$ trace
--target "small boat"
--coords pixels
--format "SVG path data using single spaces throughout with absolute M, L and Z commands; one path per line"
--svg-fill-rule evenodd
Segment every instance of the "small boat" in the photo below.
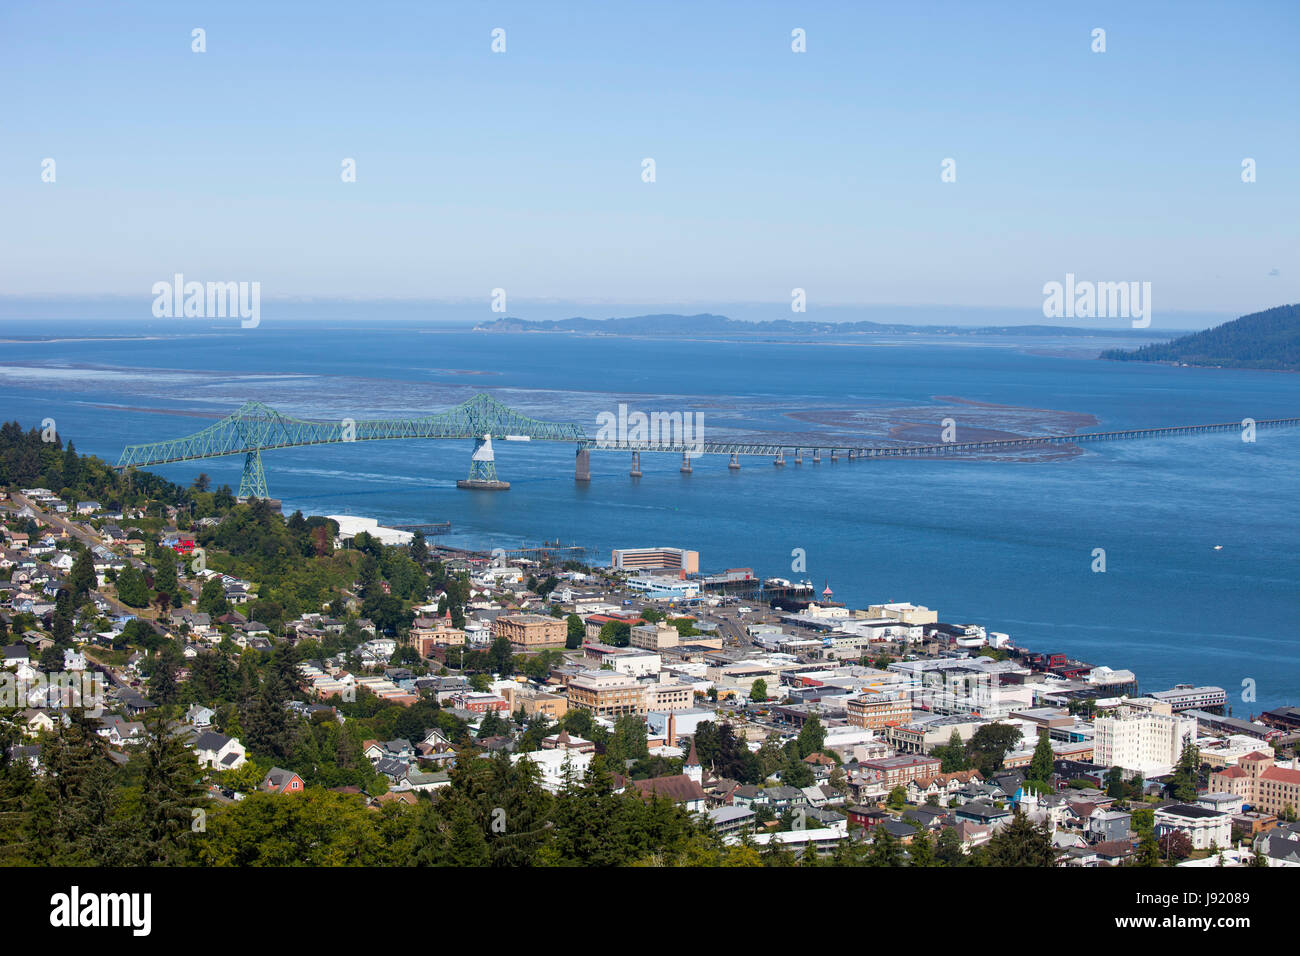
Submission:
M 1215 545 L 1213 550 L 1219 551 L 1223 549 L 1223 545 Z

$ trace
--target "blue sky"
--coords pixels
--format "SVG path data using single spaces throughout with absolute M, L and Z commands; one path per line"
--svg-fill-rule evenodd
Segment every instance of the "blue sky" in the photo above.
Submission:
M 531 300 L 600 303 L 773 303 L 773 317 L 789 316 L 790 289 L 807 289 L 809 318 L 834 305 L 952 305 L 1038 309 L 1044 283 L 1065 277 L 1152 282 L 1154 310 L 1242 313 L 1300 299 L 1300 4 L 1118 3 L 763 3 L 314 3 L 59 3 L 0 7 L 0 292 L 12 295 L 141 295 L 177 271 L 194 280 L 260 280 L 264 300 L 296 296 L 409 297 L 487 303 L 491 288 L 506 288 L 514 315 Z M 1242 158 L 1257 160 L 1258 182 L 1241 183 Z M 192 28 L 206 29 L 207 53 L 190 52 Z M 343 158 L 356 158 L 357 183 L 340 181 Z M 807 53 L 791 53 L 790 31 L 806 30 Z M 940 182 L 940 163 L 955 158 L 957 182 Z M 506 29 L 506 53 L 490 52 L 494 27 Z M 1093 28 L 1106 29 L 1106 53 L 1090 51 Z M 43 158 L 56 159 L 57 182 L 41 182 Z M 656 160 L 656 183 L 641 182 L 644 157 Z

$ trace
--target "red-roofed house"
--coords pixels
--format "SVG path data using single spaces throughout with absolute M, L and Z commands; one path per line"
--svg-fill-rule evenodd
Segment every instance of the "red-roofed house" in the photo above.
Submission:
M 1253 810 L 1276 814 L 1288 809 L 1300 811 L 1300 770 L 1276 766 L 1273 754 L 1256 751 L 1238 759 L 1237 765 L 1215 771 L 1210 775 L 1209 786 L 1211 791 L 1231 793 L 1242 798 Z

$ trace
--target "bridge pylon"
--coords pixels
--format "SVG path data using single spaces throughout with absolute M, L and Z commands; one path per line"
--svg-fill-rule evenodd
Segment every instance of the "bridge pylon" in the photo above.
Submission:
M 490 433 L 486 433 L 476 439 L 475 449 L 471 459 L 471 464 L 468 479 L 457 481 L 457 488 L 475 490 L 507 490 L 510 483 L 499 480 L 495 469 L 494 456 Z
M 264 471 L 262 463 L 260 449 L 255 449 L 246 453 L 242 472 L 239 493 L 239 498 L 248 498 L 253 497 L 265 499 L 269 498 Z

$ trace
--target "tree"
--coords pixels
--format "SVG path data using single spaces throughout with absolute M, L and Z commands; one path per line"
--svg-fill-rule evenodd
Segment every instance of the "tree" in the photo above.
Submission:
M 146 737 L 143 747 L 132 758 L 132 763 L 141 766 L 140 790 L 134 814 L 132 851 L 136 854 L 136 865 L 174 865 L 184 860 L 195 819 L 202 820 L 194 811 L 202 811 L 202 790 L 198 783 L 201 771 L 194 753 L 180 736 L 169 728 L 167 720 L 159 714 L 146 719 Z
M 940 833 L 935 845 L 935 859 L 944 865 L 951 866 L 962 865 L 965 861 L 965 856 L 962 846 L 962 841 L 955 828 L 946 826 Z
M 996 832 L 987 845 L 987 863 L 992 866 L 1039 867 L 1050 867 L 1056 865 L 1059 853 L 1046 826 L 1032 823 L 1018 807 L 1012 821 Z
M 1158 847 L 1160 855 L 1165 859 L 1171 861 L 1180 861 L 1187 858 L 1192 852 L 1194 848 L 1191 839 L 1184 831 L 1175 829 L 1167 833 L 1158 839 Z
M 176 591 L 178 585 L 175 552 L 169 547 L 159 547 L 153 560 L 154 574 L 154 580 L 153 584 L 155 592 L 170 594 Z
M 422 532 L 416 531 L 409 546 L 409 552 L 410 556 L 416 563 L 422 567 L 428 562 L 429 554 L 426 540 Z
M 97 576 L 94 569 L 93 555 L 88 548 L 83 548 L 78 552 L 69 575 L 69 583 L 72 588 L 74 599 L 79 601 L 85 598 L 97 583 Z
M 1194 801 L 1199 793 L 1200 763 L 1199 750 L 1189 737 L 1185 742 L 1173 775 L 1167 787 L 1168 792 L 1176 799 L 1183 801 Z
M 807 718 L 800 730 L 797 740 L 800 757 L 805 757 L 822 750 L 825 742 L 826 732 L 817 715 L 813 713 Z
M 1042 789 L 1047 789 L 1050 778 L 1053 772 L 1055 758 L 1048 736 L 1048 731 L 1044 729 L 1040 732 L 1038 740 L 1029 768 L 1029 780 L 1043 784 Z
M 194 479 L 192 487 L 200 493 L 207 493 L 210 487 L 210 477 L 205 473 L 201 473 Z
M 494 640 L 488 652 L 491 669 L 503 677 L 511 676 L 514 672 L 513 661 L 513 650 L 510 640 L 502 634 Z
M 566 620 L 567 624 L 566 649 L 571 650 L 580 648 L 585 638 L 585 626 L 581 618 L 576 614 L 569 614 Z
M 932 750 L 932 756 L 938 757 L 941 762 L 940 773 L 954 773 L 970 769 L 970 761 L 967 755 L 965 744 L 957 731 L 953 730 L 950 736 L 948 744 L 936 747 Z
M 875 867 L 897 867 L 903 865 L 903 852 L 898 839 L 881 824 L 872 828 L 872 838 L 871 847 L 865 865 Z
M 760 678 L 754 681 L 751 687 L 750 699 L 756 702 L 766 701 L 768 694 L 766 681 Z
M 1006 754 L 1014 748 L 1021 738 L 1021 731 L 1016 727 L 1006 724 L 993 723 L 981 726 L 972 736 L 966 747 L 969 759 L 986 779 L 1002 769 Z
M 197 608 L 199 612 L 210 614 L 213 618 L 225 615 L 229 609 L 222 582 L 219 578 L 214 577 L 207 580 L 203 585 L 197 603 Z
M 132 565 L 128 564 L 118 575 L 116 585 L 119 599 L 125 604 L 132 607 L 142 608 L 150 603 L 150 594 L 143 573 Z

